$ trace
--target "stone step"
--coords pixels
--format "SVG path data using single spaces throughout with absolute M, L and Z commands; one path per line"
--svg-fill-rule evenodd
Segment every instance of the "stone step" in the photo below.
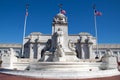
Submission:
M 48 63 L 34 63 L 30 65 L 30 70 L 54 70 L 52 71 L 57 70 L 69 70 L 78 71 L 76 70 L 84 71 L 95 70 L 99 70 L 100 62 L 99 64 L 97 63 L 98 64 L 94 63 L 86 63 L 85 61 L 86 64 L 80 62 L 74 63 L 76 62 L 71 62 L 67 63 L 63 62 L 64 63 L 60 62 L 50 63 L 46 62 Z M 77 65 L 77 63 L 78 63 L 78 64 Z

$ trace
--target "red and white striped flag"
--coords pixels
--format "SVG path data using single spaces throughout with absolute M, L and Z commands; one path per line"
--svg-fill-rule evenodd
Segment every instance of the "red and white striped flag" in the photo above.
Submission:
M 94 14 L 96 15 L 94 16 L 102 16 L 102 13 L 96 10 L 95 10 Z
M 66 14 L 66 11 L 65 10 L 61 10 L 60 13 L 62 14 Z

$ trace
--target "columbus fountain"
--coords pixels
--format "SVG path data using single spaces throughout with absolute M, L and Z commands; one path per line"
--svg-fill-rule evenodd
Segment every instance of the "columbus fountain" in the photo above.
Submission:
M 84 58 L 86 55 L 82 55 L 84 57 L 82 58 L 80 60 L 77 56 L 75 44 L 73 44 L 73 41 L 69 39 L 68 38 L 68 34 L 65 29 L 65 28 L 67 24 L 67 18 L 64 14 L 60 13 L 59 13 L 54 17 L 53 21 L 53 25 L 52 23 L 53 27 L 54 25 L 52 35 L 50 41 L 49 39 L 46 45 L 42 50 L 41 53 L 41 58 L 37 61 L 31 61 L 28 66 L 27 69 L 22 71 L 23 70 L 17 71 L 19 70 L 8 71 L 2 72 L 4 73 L 16 75 L 27 76 L 39 78 L 43 78 L 60 79 L 75 79 L 90 78 L 112 76 L 116 75 L 120 75 L 120 73 L 118 70 L 117 60 L 115 56 L 114 56 L 110 50 L 107 50 L 107 52 L 101 59 L 97 60 L 86 59 Z M 91 38 L 89 37 L 88 36 L 86 42 L 90 44 L 92 44 Z M 82 42 L 82 37 L 80 41 Z M 90 55 L 87 55 L 89 58 Z

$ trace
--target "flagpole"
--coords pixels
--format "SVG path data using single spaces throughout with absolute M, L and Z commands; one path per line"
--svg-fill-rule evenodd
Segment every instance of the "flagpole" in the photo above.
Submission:
M 62 9 L 63 4 L 59 4 L 59 6 L 60 10 L 59 8 L 60 14 Z
M 95 57 L 98 57 L 98 53 L 99 55 L 98 50 L 98 36 L 97 27 L 96 18 L 95 11 L 95 7 L 93 8 L 94 10 L 94 24 L 95 30 L 96 42 L 96 50 L 97 56 Z
M 26 30 L 26 25 L 28 13 L 28 4 L 26 4 L 26 11 L 24 23 L 24 27 L 23 36 L 22 49 L 22 58 L 24 54 L 24 41 Z

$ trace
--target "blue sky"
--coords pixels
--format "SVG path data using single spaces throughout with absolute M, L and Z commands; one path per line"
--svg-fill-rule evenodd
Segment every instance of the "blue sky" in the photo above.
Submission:
M 97 10 L 101 11 L 103 16 L 97 17 L 98 36 L 98 42 L 101 43 L 110 43 L 114 44 L 115 43 L 119 44 L 120 42 L 120 0 L 0 0 L 0 43 L 22 43 L 23 28 L 24 24 L 25 8 L 26 3 L 29 3 L 30 5 L 29 10 L 29 14 L 27 22 L 26 36 L 32 32 L 40 32 L 44 34 L 51 34 L 51 30 L 52 20 L 55 15 L 59 12 L 59 9 L 58 4 L 62 3 L 63 5 L 63 9 L 66 10 L 66 15 L 68 18 L 69 34 L 77 34 L 81 32 L 87 32 L 95 36 L 94 22 L 92 5 L 95 4 L 96 4 Z

